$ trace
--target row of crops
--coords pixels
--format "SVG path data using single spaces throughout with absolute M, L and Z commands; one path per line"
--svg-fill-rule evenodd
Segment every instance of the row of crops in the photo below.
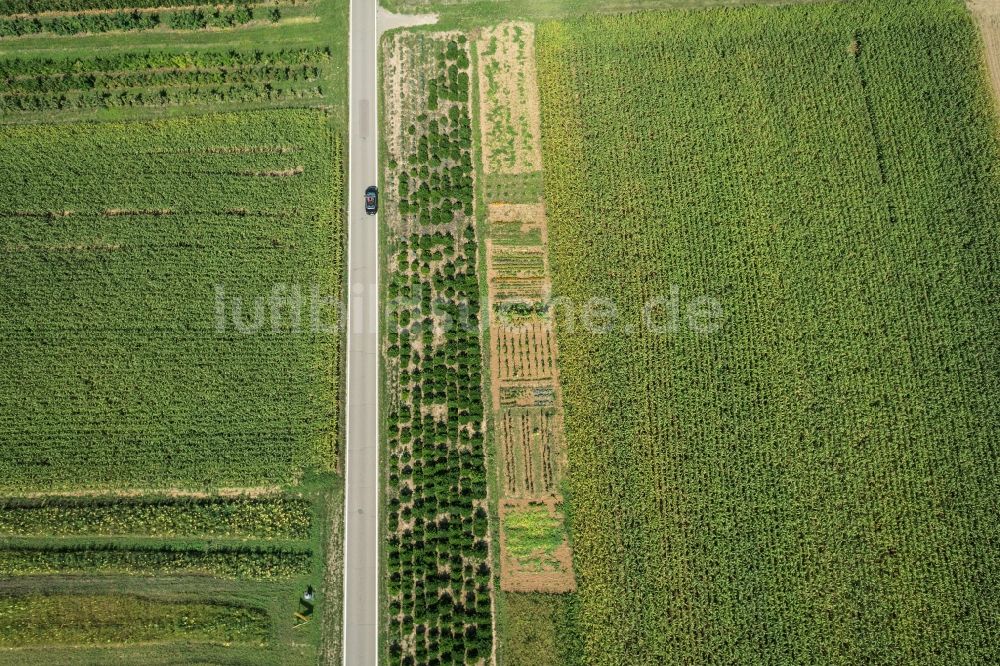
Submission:
M 347 5 L 343 0 L 218 4 L 184 0 L 0 0 L 0 33 L 7 56 L 0 61 L 0 257 L 0 386 L 0 663 L 214 663 L 305 664 L 339 651 L 341 607 L 338 532 L 344 224 L 343 100 Z
M 50 13 L 66 13 L 99 10 L 110 10 L 127 11 L 140 9 L 209 6 L 215 7 L 215 4 L 201 0 L 0 0 L 0 16 L 36 15 Z M 277 0 L 274 4 L 282 4 L 282 0 Z M 294 4 L 297 0 L 290 0 L 290 4 Z
M 8 540 L 0 551 L 0 571 L 6 576 L 89 574 L 102 573 L 138 575 L 199 574 L 241 579 L 263 579 L 299 576 L 309 573 L 313 553 L 306 547 L 298 545 L 279 545 L 255 546 L 214 542 L 189 542 L 178 544 L 161 542 L 75 541 L 32 541 Z
M 998 480 L 996 459 L 1000 266 L 997 117 L 984 80 L 978 35 L 963 5 L 949 0 L 862 0 L 850 3 L 592 18 L 541 25 L 538 38 L 546 198 L 550 215 L 554 293 L 582 304 L 592 297 L 613 299 L 620 314 L 609 335 L 564 327 L 558 331 L 570 465 L 573 536 L 587 664 L 734 663 L 991 663 L 998 660 Z M 667 333 L 646 325 L 644 306 L 673 290 L 715 298 L 726 312 L 721 329 L 711 333 L 682 325 Z
M 312 511 L 309 499 L 285 495 L 237 498 L 156 496 L 145 495 L 131 498 L 109 497 L 98 498 L 64 497 L 0 498 L 0 536 L 36 536 L 133 535 L 153 537 L 218 537 L 238 539 L 297 539 L 310 532 L 312 525 Z
M 393 156 L 386 179 L 396 184 L 398 206 L 390 212 L 388 294 L 390 308 L 386 323 L 386 367 L 390 378 L 387 414 L 387 524 L 389 533 L 386 554 L 389 663 L 420 664 L 471 664 L 489 662 L 492 646 L 491 585 L 484 448 L 484 411 L 481 389 L 480 303 L 476 273 L 477 248 L 472 199 L 472 135 L 469 98 L 469 58 L 467 41 L 409 35 L 392 42 L 393 55 L 420 68 L 406 73 L 412 87 L 405 100 L 412 105 L 401 126 L 410 128 L 401 142 L 404 151 Z
M 253 6 L 241 5 L 231 10 L 217 9 L 187 9 L 164 13 L 159 12 L 120 11 L 108 13 L 79 14 L 66 16 L 60 15 L 40 18 L 31 16 L 8 18 L 0 17 L 0 38 L 50 33 L 65 36 L 85 33 L 124 32 L 151 30 L 163 26 L 176 30 L 224 29 L 246 24 L 257 18 L 276 22 L 281 19 L 281 10 L 276 7 L 255 12 Z
M 85 573 L 168 574 L 208 574 L 231 578 L 268 579 L 308 574 L 312 552 L 308 542 L 314 530 L 312 501 L 304 496 L 274 495 L 259 497 L 178 497 L 127 496 L 3 498 L 0 502 L 0 572 L 8 576 Z
M 0 62 L 0 78 L 4 84 L 0 96 L 0 113 L 16 117 L 34 112 L 139 107 L 159 108 L 203 106 L 230 103 L 262 103 L 320 98 L 324 90 L 323 80 L 328 76 L 332 65 L 329 51 L 326 47 L 272 51 L 207 51 L 194 54 L 169 54 L 161 52 L 131 52 L 89 59 L 15 59 Z
M 0 571 L 6 576 L 103 572 L 134 574 L 209 574 L 223 577 L 259 579 L 290 577 L 309 573 L 312 553 L 309 541 L 314 529 L 314 506 L 308 497 L 293 495 L 270 495 L 259 497 L 188 497 L 143 495 L 127 497 L 109 496 L 83 497 L 10 497 L 0 500 Z
M 135 495 L 53 496 L 5 498 L 0 506 L 0 575 L 5 583 L 0 599 L 0 647 L 16 647 L 176 641 L 244 643 L 265 647 L 274 640 L 276 628 L 291 623 L 291 611 L 275 616 L 263 600 L 272 595 L 288 595 L 288 588 L 304 590 L 315 575 L 317 535 L 321 533 L 316 493 L 286 493 L 255 496 L 167 496 Z

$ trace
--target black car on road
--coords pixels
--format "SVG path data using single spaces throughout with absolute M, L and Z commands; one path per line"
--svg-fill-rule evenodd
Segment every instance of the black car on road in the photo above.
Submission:
M 378 210 L 378 189 L 375 185 L 368 187 L 365 193 L 365 210 L 368 215 L 375 215 Z

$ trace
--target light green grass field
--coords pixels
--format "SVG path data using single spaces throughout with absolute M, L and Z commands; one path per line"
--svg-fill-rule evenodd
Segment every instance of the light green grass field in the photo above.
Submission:
M 800 4 L 816 2 L 821 0 L 381 0 L 381 6 L 398 13 L 437 13 L 440 19 L 437 28 L 448 27 L 467 27 L 495 23 L 506 20 L 520 19 L 535 21 L 548 19 L 567 18 L 591 14 L 612 14 L 651 11 L 655 10 L 735 7 L 751 4 L 759 5 Z

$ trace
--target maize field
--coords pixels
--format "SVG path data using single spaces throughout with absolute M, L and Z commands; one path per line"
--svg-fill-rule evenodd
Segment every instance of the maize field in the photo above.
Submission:
M 619 314 L 607 332 L 557 324 L 569 456 L 573 538 L 587 664 L 742 663 L 990 663 L 999 660 L 997 447 L 1000 325 L 998 131 L 977 33 L 963 5 L 949 0 L 861 2 L 586 18 L 541 24 L 537 32 L 546 200 L 549 216 L 554 295 L 582 303 L 595 296 L 614 301 Z M 698 308 L 677 312 L 676 296 L 715 299 L 723 314 L 706 327 Z

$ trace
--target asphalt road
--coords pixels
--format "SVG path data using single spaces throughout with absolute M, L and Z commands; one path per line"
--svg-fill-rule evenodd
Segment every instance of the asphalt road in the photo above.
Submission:
M 344 666 L 376 666 L 378 659 L 378 423 L 378 240 L 376 218 L 365 214 L 362 195 L 366 187 L 377 182 L 378 127 L 377 122 L 378 100 L 376 0 L 351 0 L 350 22 L 349 237 L 348 273 L 349 279 L 346 445 L 346 484 L 344 550 Z

